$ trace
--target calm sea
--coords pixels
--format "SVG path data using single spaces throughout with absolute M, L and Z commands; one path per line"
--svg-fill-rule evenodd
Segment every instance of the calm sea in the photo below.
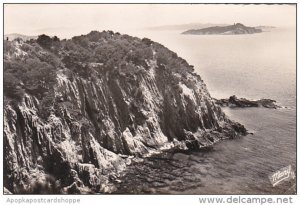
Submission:
M 205 82 L 212 97 L 221 98 L 227 98 L 232 95 L 253 99 L 268 98 L 276 100 L 284 108 L 275 110 L 262 108 L 232 109 L 228 108 L 222 109 L 230 118 L 241 123 L 255 134 L 233 140 L 223 141 L 216 145 L 213 150 L 202 152 L 195 152 L 188 154 L 179 153 L 165 159 L 154 158 L 146 160 L 139 166 L 132 165 L 122 180 L 118 193 L 165 193 L 188 194 L 276 194 L 293 193 L 295 189 L 295 181 L 291 181 L 272 187 L 267 177 L 272 173 L 290 164 L 296 172 L 296 29 L 278 29 L 271 31 L 250 35 L 230 35 L 226 36 L 216 35 L 205 36 L 197 35 L 183 35 L 175 31 L 151 31 L 135 32 L 131 34 L 140 37 L 147 37 L 164 45 L 195 66 L 195 70 Z

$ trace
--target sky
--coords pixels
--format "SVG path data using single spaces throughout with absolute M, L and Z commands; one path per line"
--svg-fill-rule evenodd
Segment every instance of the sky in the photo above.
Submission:
M 71 5 L 61 4 L 4 4 L 4 34 L 17 33 L 28 35 L 38 35 L 44 33 L 51 36 L 56 35 L 62 38 L 69 38 L 76 35 L 85 34 L 93 30 L 110 30 L 123 33 L 130 32 L 156 26 L 198 23 L 232 24 L 238 22 L 242 23 L 248 26 L 253 26 L 264 25 L 280 27 L 295 27 L 296 23 L 296 6 L 290 5 L 234 5 L 216 4 L 212 5 L 196 4 L 130 4 L 115 5 L 107 4 L 75 4 Z

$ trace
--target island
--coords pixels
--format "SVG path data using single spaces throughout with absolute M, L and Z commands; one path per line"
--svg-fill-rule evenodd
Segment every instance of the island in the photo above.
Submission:
M 205 28 L 197 29 L 193 29 L 185 31 L 181 34 L 201 35 L 233 35 L 248 34 L 261 33 L 262 31 L 262 29 L 254 27 L 248 27 L 240 23 L 234 23 L 233 25 L 225 26 L 217 26 Z
M 276 109 L 281 107 L 280 106 L 276 105 L 276 101 L 271 99 L 250 100 L 243 98 L 239 98 L 234 95 L 232 96 L 231 96 L 227 99 L 214 99 L 216 104 L 222 107 L 232 107 L 230 108 L 237 107 L 241 108 L 252 107 L 260 107 Z

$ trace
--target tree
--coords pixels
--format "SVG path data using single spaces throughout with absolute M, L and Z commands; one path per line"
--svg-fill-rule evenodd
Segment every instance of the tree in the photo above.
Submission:
M 39 35 L 37 39 L 37 43 L 42 47 L 48 49 L 50 49 L 52 45 L 52 39 L 48 36 L 44 34 L 40 35 Z
M 144 43 L 148 46 L 150 46 L 153 42 L 153 41 L 147 38 L 143 38 L 142 41 Z
M 26 63 L 25 70 L 24 74 L 20 77 L 25 86 L 27 91 L 39 98 L 39 99 L 43 97 L 45 93 L 49 91 L 49 89 L 52 89 L 56 81 L 56 77 L 55 68 L 51 65 L 45 62 L 41 62 L 39 59 L 35 58 L 33 59 L 28 59 Z
M 51 39 L 55 42 L 59 42 L 61 40 L 56 36 L 55 36 Z

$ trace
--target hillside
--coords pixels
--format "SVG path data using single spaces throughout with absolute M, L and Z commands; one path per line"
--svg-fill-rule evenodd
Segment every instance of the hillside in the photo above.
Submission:
M 242 125 L 227 118 L 220 108 L 214 102 L 200 76 L 196 74 L 192 66 L 162 45 L 145 38 L 141 39 L 108 31 L 93 31 L 88 34 L 74 37 L 69 40 L 60 40 L 59 38 L 42 35 L 35 40 L 26 41 L 18 40 L 4 42 L 4 185 L 7 191 L 14 193 L 109 193 L 115 189 L 114 182 L 134 157 L 145 157 L 171 149 L 178 150 L 197 150 L 210 146 L 223 139 L 233 138 L 248 133 Z
M 7 39 L 11 41 L 16 39 L 19 38 L 25 41 L 32 39 L 37 39 L 38 36 L 31 36 L 15 33 L 11 33 L 13 34 L 5 34 L 4 36 L 4 40 L 8 40 Z

